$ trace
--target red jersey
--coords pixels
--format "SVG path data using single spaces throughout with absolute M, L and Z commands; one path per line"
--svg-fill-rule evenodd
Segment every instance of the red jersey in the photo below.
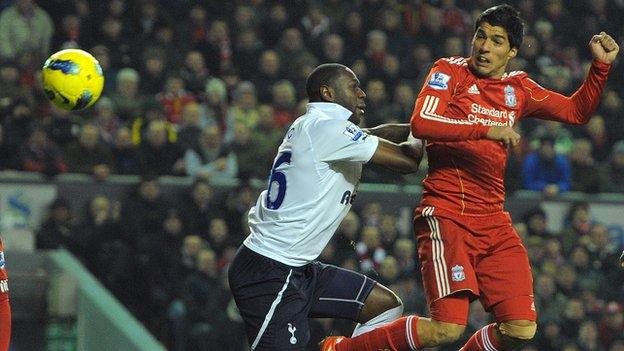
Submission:
M 429 163 L 428 177 L 423 181 L 424 191 L 421 206 L 429 206 L 463 215 L 487 215 L 502 211 L 505 196 L 504 175 L 508 149 L 500 142 L 483 139 L 491 126 L 513 126 L 523 117 L 533 117 L 558 121 L 571 124 L 585 124 L 597 106 L 611 65 L 594 60 L 587 77 L 582 85 L 570 98 L 544 88 L 529 78 L 525 72 L 519 71 L 507 73 L 501 78 L 480 78 L 471 72 L 466 58 L 455 57 L 439 59 L 430 71 L 426 82 L 418 96 L 411 119 L 412 132 L 415 137 L 427 140 L 426 147 Z

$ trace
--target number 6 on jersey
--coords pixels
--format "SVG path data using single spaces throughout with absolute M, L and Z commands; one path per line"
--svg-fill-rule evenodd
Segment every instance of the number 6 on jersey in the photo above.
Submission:
M 292 153 L 289 151 L 282 153 L 277 159 L 274 164 L 271 170 L 271 175 L 269 180 L 268 189 L 268 193 L 266 199 L 266 207 L 273 210 L 278 209 L 281 205 L 284 199 L 287 185 L 286 177 L 284 173 L 276 170 L 284 163 L 290 164 Z M 275 181 L 278 187 L 277 194 L 278 195 L 274 195 L 272 191 Z

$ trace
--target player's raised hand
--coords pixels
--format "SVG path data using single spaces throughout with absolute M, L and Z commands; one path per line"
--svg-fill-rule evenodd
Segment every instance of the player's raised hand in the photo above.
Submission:
M 520 135 L 514 131 L 512 127 L 508 126 L 492 126 L 486 135 L 486 139 L 503 142 L 507 146 L 516 146 L 520 141 Z
M 614 61 L 619 51 L 619 47 L 617 43 L 611 36 L 604 32 L 601 33 L 592 37 L 590 41 L 589 45 L 593 58 L 605 63 L 610 64 Z

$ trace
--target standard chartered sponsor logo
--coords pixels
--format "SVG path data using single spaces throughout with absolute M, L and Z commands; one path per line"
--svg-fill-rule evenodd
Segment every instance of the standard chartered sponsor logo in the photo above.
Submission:
M 494 121 L 489 119 L 481 118 L 473 114 L 468 114 L 468 120 L 473 123 L 476 123 L 481 124 L 487 126 L 508 126 L 509 124 L 506 120 L 505 122 L 499 121 Z
M 479 104 L 475 103 L 474 102 L 471 106 L 471 112 L 475 114 L 484 115 L 497 118 L 505 118 L 505 120 L 508 116 L 508 111 L 506 110 L 497 110 L 493 108 L 487 108 Z

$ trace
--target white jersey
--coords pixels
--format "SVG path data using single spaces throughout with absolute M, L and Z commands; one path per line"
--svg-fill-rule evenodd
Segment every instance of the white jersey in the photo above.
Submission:
M 244 242 L 245 246 L 262 255 L 291 266 L 302 266 L 316 259 L 332 237 L 341 222 L 350 209 L 362 171 L 362 164 L 370 160 L 377 148 L 379 139 L 363 132 L 354 124 L 348 120 L 352 113 L 342 106 L 332 103 L 309 103 L 306 114 L 294 121 L 279 148 L 271 172 L 268 189 L 261 193 L 255 206 L 250 210 L 248 220 L 251 233 Z

